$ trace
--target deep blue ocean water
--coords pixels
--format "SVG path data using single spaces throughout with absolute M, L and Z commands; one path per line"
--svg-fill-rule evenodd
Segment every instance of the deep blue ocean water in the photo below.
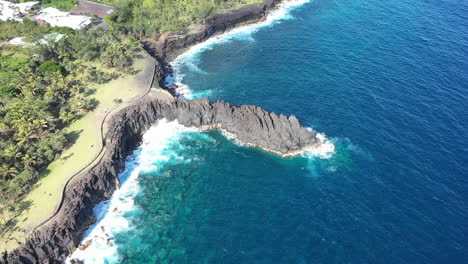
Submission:
M 193 97 L 208 96 L 212 100 L 222 99 L 237 104 L 254 104 L 275 112 L 296 115 L 304 125 L 326 134 L 337 149 L 331 158 L 312 157 L 281 158 L 257 149 L 239 146 L 217 132 L 201 133 L 184 129 L 165 138 L 163 146 L 139 150 L 128 161 L 123 180 L 133 173 L 137 189 L 116 199 L 131 198 L 130 210 L 123 210 L 124 227 L 113 233 L 114 257 L 99 261 L 110 263 L 468 263 L 468 2 L 452 0 L 440 1 L 315 0 L 290 11 L 289 16 L 247 34 L 237 34 L 192 54 L 177 64 L 179 80 Z M 154 142 L 158 142 L 156 129 Z

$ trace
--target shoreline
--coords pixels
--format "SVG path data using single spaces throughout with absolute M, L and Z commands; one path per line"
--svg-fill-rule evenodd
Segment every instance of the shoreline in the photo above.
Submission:
M 204 98 L 210 91 L 196 91 L 197 96 L 182 82 L 183 76 L 180 76 L 180 67 L 187 64 L 197 67 L 192 61 L 200 54 L 218 45 L 223 45 L 234 40 L 245 41 L 254 41 L 252 37 L 253 34 L 264 28 L 271 27 L 278 23 L 291 18 L 289 12 L 295 8 L 310 2 L 312 0 L 284 0 L 275 4 L 274 8 L 270 12 L 266 12 L 261 18 L 250 21 L 246 23 L 241 23 L 233 28 L 229 28 L 222 32 L 219 32 L 207 38 L 203 41 L 195 44 L 183 50 L 172 53 L 167 64 L 169 69 L 164 79 L 164 85 L 173 95 L 182 97 L 189 100 L 197 98 Z
M 182 55 L 195 46 L 202 44 L 210 39 L 226 33 L 240 27 L 257 23 L 267 18 L 267 16 L 271 11 L 276 9 L 278 5 L 282 3 L 296 0 L 263 0 L 259 3 L 252 3 L 241 7 L 237 9 L 228 10 L 224 12 L 208 17 L 200 30 L 181 35 L 170 33 L 162 34 L 158 40 L 146 38 L 142 40 L 143 47 L 150 55 L 154 57 L 159 64 L 160 70 L 155 77 L 155 81 L 162 88 L 170 92 L 173 96 L 177 97 L 178 95 L 172 87 L 167 87 L 166 81 L 168 77 L 172 75 L 174 70 L 171 64 L 173 60 Z
M 267 148 L 255 143 L 248 142 L 244 142 L 238 139 L 237 135 L 228 131 L 223 129 L 221 125 L 210 125 L 210 126 L 198 128 L 200 132 L 210 131 L 215 130 L 223 134 L 226 138 L 231 139 L 240 146 L 242 146 L 258 148 L 266 152 L 274 154 L 284 158 L 298 156 L 312 150 L 317 150 L 322 146 L 323 142 L 321 141 L 317 142 L 315 145 L 308 147 L 303 148 L 300 150 L 293 151 L 285 153 L 280 152 L 272 149 Z
M 72 181 L 68 190 L 64 189 L 63 206 L 58 211 L 52 223 L 48 223 L 35 231 L 25 243 L 9 253 L 5 251 L 0 257 L 0 263 L 34 263 L 47 261 L 49 263 L 60 263 L 76 249 L 81 241 L 84 232 L 96 219 L 92 208 L 101 201 L 109 199 L 120 184 L 118 176 L 125 166 L 125 159 L 135 148 L 141 140 L 141 133 L 148 129 L 151 118 L 139 111 L 129 114 L 128 109 L 135 105 L 129 105 L 117 113 L 108 122 L 109 132 L 106 136 L 109 145 L 106 152 L 97 164 L 82 176 Z M 255 13 L 251 11 L 245 16 L 231 20 L 221 26 L 214 24 L 206 25 L 200 40 L 200 32 L 195 33 L 196 39 L 188 36 L 176 39 L 172 42 L 164 38 L 163 49 L 163 57 L 153 53 L 145 45 L 145 49 L 156 59 L 156 64 L 153 82 L 163 83 L 170 72 L 169 63 L 165 62 L 168 55 L 181 54 L 193 45 L 241 24 L 256 22 L 265 17 L 268 11 L 282 1 L 278 0 L 267 0 L 262 3 L 248 5 L 260 7 Z M 219 18 L 238 12 L 245 14 L 245 7 L 238 10 L 232 10 L 227 14 L 218 14 L 214 16 Z M 271 152 L 276 151 L 257 144 L 247 143 Z M 154 97 L 154 93 L 149 93 L 146 99 Z M 182 40 L 182 47 L 175 45 Z M 207 28 L 216 29 L 211 31 L 206 31 Z M 159 120 L 162 116 L 156 116 Z M 212 21 L 217 20 L 211 17 Z

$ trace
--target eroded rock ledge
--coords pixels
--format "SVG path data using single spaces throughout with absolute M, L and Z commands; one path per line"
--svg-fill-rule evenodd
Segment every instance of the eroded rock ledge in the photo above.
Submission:
M 127 108 L 124 112 L 119 114 L 119 118 L 125 121 L 127 116 L 138 117 L 137 122 L 142 122 L 142 124 L 136 125 L 145 130 L 158 119 L 165 118 L 169 120 L 177 120 L 182 125 L 201 128 L 217 128 L 235 136 L 242 143 L 258 146 L 266 150 L 274 152 L 282 155 L 292 155 L 306 148 L 312 148 L 320 144 L 319 140 L 315 137 L 315 133 L 308 131 L 300 125 L 298 119 L 294 116 L 276 115 L 256 106 L 248 105 L 237 107 L 222 101 L 211 103 L 206 99 L 200 99 L 189 101 L 174 98 L 166 100 L 155 100 L 148 99 L 140 105 Z M 119 135 L 111 135 L 117 137 Z
M 252 144 L 285 155 L 297 152 L 303 149 L 317 146 L 320 142 L 316 137 L 315 133 L 308 131 L 299 125 L 299 121 L 293 116 L 276 115 L 258 107 L 246 105 L 237 107 L 221 101 L 212 103 L 205 99 L 189 101 L 175 98 L 159 99 L 150 96 L 142 101 L 128 107 L 115 114 L 109 123 L 109 130 L 106 142 L 106 152 L 102 159 L 97 165 L 71 184 L 67 191 L 62 209 L 54 219 L 47 225 L 36 231 L 26 243 L 9 254 L 4 254 L 0 260 L 1 263 L 60 263 L 66 258 L 68 254 L 78 246 L 82 238 L 82 233 L 95 219 L 92 208 L 100 201 L 104 199 L 109 199 L 119 184 L 118 175 L 124 168 L 124 160 L 141 142 L 142 134 L 160 119 L 176 120 L 183 125 L 203 128 L 207 127 L 221 129 L 236 136 L 242 142 Z

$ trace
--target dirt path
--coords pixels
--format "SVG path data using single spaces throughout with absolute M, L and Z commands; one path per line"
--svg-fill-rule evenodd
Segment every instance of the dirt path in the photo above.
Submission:
M 101 140 L 98 153 L 84 166 L 70 176 L 65 185 L 62 191 L 62 195 L 60 201 L 52 215 L 40 223 L 33 227 L 31 231 L 33 232 L 44 225 L 56 216 L 62 207 L 66 195 L 66 191 L 70 183 L 78 176 L 82 173 L 91 169 L 99 163 L 105 152 L 106 136 L 106 123 L 118 110 L 123 108 L 128 105 L 132 104 L 146 97 L 150 92 L 153 86 L 154 82 L 154 77 L 156 69 L 154 63 L 149 66 L 138 78 L 140 82 L 145 85 L 146 91 L 141 95 L 128 100 L 121 103 L 113 107 L 108 111 L 104 115 L 99 123 L 99 131 Z M 149 70 L 151 67 L 151 71 Z
M 145 97 L 150 92 L 153 85 L 153 78 L 156 67 L 156 59 L 145 53 L 138 57 L 137 68 L 139 72 L 130 78 L 124 78 L 111 81 L 106 87 L 96 87 L 101 95 L 97 97 L 104 105 L 80 119 L 68 129 L 70 133 L 77 133 L 77 140 L 72 148 L 65 150 L 59 158 L 48 166 L 49 172 L 41 180 L 33 191 L 23 199 L 30 205 L 22 213 L 15 218 L 16 224 L 7 231 L 0 233 L 0 251 L 13 249 L 18 246 L 18 242 L 23 242 L 31 232 L 41 227 L 56 215 L 61 208 L 68 187 L 72 181 L 97 164 L 105 152 L 105 146 L 106 124 L 110 117 L 120 109 Z M 113 99 L 125 99 L 122 103 L 116 104 Z

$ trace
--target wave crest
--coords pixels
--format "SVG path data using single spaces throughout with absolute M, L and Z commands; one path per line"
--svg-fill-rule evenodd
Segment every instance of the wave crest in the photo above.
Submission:
M 143 145 L 130 156 L 126 159 L 126 168 L 119 176 L 121 183 L 120 188 L 115 191 L 110 200 L 101 202 L 93 209 L 98 221 L 88 229 L 84 234 L 81 246 L 72 255 L 68 257 L 65 263 L 69 264 L 72 259 L 77 259 L 87 263 L 101 264 L 108 263 L 120 263 L 117 247 L 113 241 L 114 235 L 121 231 L 131 229 L 128 213 L 136 214 L 139 210 L 134 203 L 134 199 L 140 191 L 138 184 L 138 177 L 143 174 L 157 172 L 159 166 L 170 160 L 172 162 L 185 162 L 185 158 L 177 155 L 179 152 L 172 148 L 179 140 L 182 136 L 182 132 L 189 132 L 196 131 L 196 129 L 183 126 L 176 121 L 169 122 L 165 119 L 161 119 L 156 125 L 151 127 L 143 136 Z
M 295 18 L 289 13 L 294 9 L 306 3 L 310 2 L 310 0 L 291 0 L 280 3 L 278 7 L 266 17 L 266 19 L 260 22 L 235 28 L 220 35 L 214 36 L 203 42 L 193 46 L 185 52 L 180 55 L 170 63 L 174 73 L 170 76 L 167 76 L 165 83 L 166 87 L 177 86 L 176 91 L 182 97 L 189 100 L 197 98 L 205 97 L 212 94 L 212 91 L 193 92 L 188 85 L 183 83 L 184 75 L 182 70 L 187 70 L 201 74 L 208 74 L 199 68 L 200 56 L 204 51 L 210 50 L 217 45 L 229 43 L 233 40 L 244 41 L 254 41 L 252 35 L 261 29 L 271 26 L 282 20 L 287 20 Z

